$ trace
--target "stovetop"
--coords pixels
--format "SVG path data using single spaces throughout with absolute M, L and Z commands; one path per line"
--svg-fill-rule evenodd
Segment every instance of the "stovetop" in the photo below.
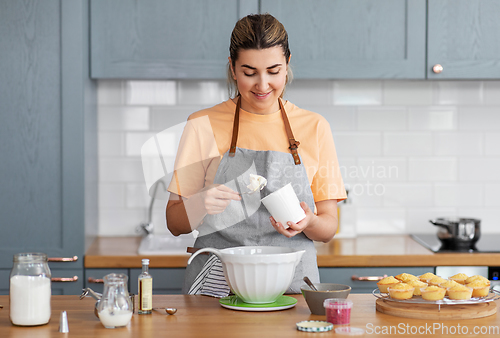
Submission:
M 436 234 L 411 234 L 410 236 L 416 241 L 428 249 L 436 253 L 457 252 L 470 252 L 491 253 L 495 253 L 500 252 L 500 234 L 481 234 L 481 236 L 472 249 L 455 250 L 451 250 L 444 247 L 439 239 Z

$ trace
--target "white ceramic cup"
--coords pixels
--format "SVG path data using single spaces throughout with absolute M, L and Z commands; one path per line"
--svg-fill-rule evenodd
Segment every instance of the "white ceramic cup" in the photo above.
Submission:
M 276 221 L 281 223 L 286 228 L 288 228 L 287 222 L 290 221 L 296 223 L 307 217 L 301 206 L 297 196 L 290 182 L 288 184 L 276 191 L 263 198 L 261 201 Z

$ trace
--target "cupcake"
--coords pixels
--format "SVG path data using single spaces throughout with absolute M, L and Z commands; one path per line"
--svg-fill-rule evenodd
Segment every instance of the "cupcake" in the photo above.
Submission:
M 428 286 L 428 284 L 423 282 L 419 280 L 411 280 L 407 282 L 407 284 L 414 287 L 414 291 L 413 295 L 416 296 L 420 296 L 421 294 L 421 288 L 424 288 Z
M 450 279 L 440 284 L 439 283 L 439 287 L 446 289 L 446 295 L 448 295 L 448 289 L 459 284 L 455 281 Z
M 447 280 L 441 277 L 437 276 L 428 281 L 428 284 L 432 286 L 440 286 L 438 285 L 447 281 Z
M 465 286 L 459 283 L 456 283 L 456 285 L 451 287 L 447 290 L 448 296 L 449 299 L 454 300 L 467 300 L 471 298 L 473 290 L 472 288 Z
M 415 276 L 411 274 L 405 273 L 403 273 L 396 276 L 394 277 L 397 279 L 404 283 L 405 283 L 411 280 L 418 280 L 418 277 Z
M 469 278 L 466 274 L 462 273 L 459 273 L 454 275 L 448 278 L 451 280 L 456 281 L 456 282 L 461 284 L 465 284 L 466 279 Z
M 472 292 L 472 297 L 477 297 L 481 298 L 482 297 L 486 297 L 489 293 L 489 284 L 488 284 L 483 280 L 479 279 L 476 279 L 471 282 L 465 285 L 465 286 L 473 289 Z
M 435 277 L 436 277 L 436 275 L 430 272 L 423 274 L 418 277 L 420 280 L 421 281 L 425 283 L 428 283 L 429 280 Z
M 388 287 L 389 294 L 391 298 L 401 300 L 408 299 L 412 298 L 414 290 L 414 287 L 408 284 L 404 283 L 399 283 L 391 287 Z
M 465 280 L 465 284 L 468 284 L 476 280 L 480 280 L 484 282 L 486 285 L 490 285 L 490 281 L 486 278 L 480 275 L 473 275 Z
M 445 289 L 438 286 L 430 286 L 421 289 L 422 298 L 426 300 L 434 301 L 438 300 L 442 300 L 444 298 L 446 291 Z
M 392 276 L 390 276 L 384 278 L 378 282 L 377 283 L 378 289 L 379 287 L 380 292 L 385 293 L 389 292 L 388 291 L 388 287 L 393 286 L 401 282 Z

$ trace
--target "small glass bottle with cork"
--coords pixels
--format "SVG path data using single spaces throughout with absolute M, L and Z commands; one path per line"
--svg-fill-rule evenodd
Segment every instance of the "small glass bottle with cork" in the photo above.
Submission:
M 138 287 L 139 299 L 138 314 L 152 314 L 152 287 L 153 281 L 152 277 L 149 272 L 149 259 L 142 259 L 142 271 L 138 278 Z

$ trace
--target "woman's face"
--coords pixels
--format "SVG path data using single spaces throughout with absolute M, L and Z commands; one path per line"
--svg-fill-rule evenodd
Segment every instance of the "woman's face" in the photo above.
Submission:
M 286 83 L 287 67 L 286 59 L 281 46 L 276 46 L 271 48 L 261 49 L 257 49 L 241 50 L 235 63 L 234 67 L 231 67 L 233 77 L 237 83 L 238 90 L 241 96 L 241 108 L 249 112 L 257 114 L 268 114 L 276 112 L 279 108 L 278 99 L 283 91 Z

